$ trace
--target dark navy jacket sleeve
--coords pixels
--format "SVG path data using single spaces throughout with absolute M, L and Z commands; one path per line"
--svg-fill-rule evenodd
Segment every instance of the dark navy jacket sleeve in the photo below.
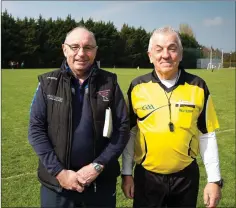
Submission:
M 113 131 L 112 135 L 110 139 L 110 142 L 103 152 L 101 153 L 99 157 L 94 160 L 94 162 L 95 162 L 105 165 L 111 161 L 112 160 L 117 160 L 121 154 L 122 154 L 123 150 L 128 142 L 129 138 L 129 125 L 128 112 L 126 104 L 121 90 L 118 84 L 116 86 L 114 98 L 111 108 L 112 112 L 113 120 Z
M 31 144 L 39 158 L 42 163 L 48 171 L 48 172 L 54 176 L 56 176 L 63 168 L 58 159 L 53 149 L 47 134 L 47 112 L 46 97 L 39 82 L 39 84 L 35 94 L 31 105 L 29 126 L 28 137 L 29 143 Z

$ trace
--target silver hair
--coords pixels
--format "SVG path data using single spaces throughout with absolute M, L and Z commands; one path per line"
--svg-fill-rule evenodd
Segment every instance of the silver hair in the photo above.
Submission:
M 78 26 L 74 28 L 67 33 L 66 36 L 64 43 L 65 43 L 66 40 L 71 33 L 76 30 L 82 30 L 80 29 L 87 31 L 89 34 L 90 32 L 90 34 L 93 38 L 95 42 L 95 43 L 97 46 L 95 37 L 94 33 L 85 27 L 83 26 Z
M 158 34 L 162 34 L 171 33 L 176 35 L 178 44 L 180 48 L 181 52 L 183 49 L 181 39 L 179 33 L 176 31 L 170 26 L 167 26 L 154 30 L 151 36 L 149 41 L 148 52 L 150 52 L 152 48 L 153 44 L 153 41 L 154 37 L 158 35 Z

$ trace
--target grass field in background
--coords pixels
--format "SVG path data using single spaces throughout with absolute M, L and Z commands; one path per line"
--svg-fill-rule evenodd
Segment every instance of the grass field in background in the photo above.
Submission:
M 2 198 L 1 196 L 2 207 L 39 207 L 39 189 L 40 185 L 37 180 L 36 170 L 37 168 L 37 158 L 31 147 L 28 143 L 27 135 L 30 105 L 37 86 L 37 75 L 50 71 L 45 69 L 40 69 L 28 70 L 24 70 L 2 70 L 2 138 L 1 142 L 2 146 L 1 153 L 2 156 L 1 161 L 2 167 L 1 174 Z M 201 77 L 206 81 L 212 95 L 221 127 L 217 133 L 219 147 L 221 172 L 226 184 L 222 190 L 223 194 L 222 200 L 218 207 L 236 207 L 235 199 L 236 197 L 235 186 L 235 128 L 235 71 L 230 69 L 221 69 L 213 72 L 204 70 L 188 70 L 188 71 Z M 151 69 L 140 70 L 132 69 L 106 69 L 117 74 L 119 83 L 124 94 L 125 94 L 132 79 L 140 75 L 150 72 Z M 203 188 L 206 183 L 206 174 L 199 156 L 198 161 L 200 165 L 201 175 L 199 195 L 198 203 L 198 207 L 204 207 L 202 196 Z M 132 207 L 132 201 L 125 198 L 120 188 L 120 177 L 117 186 L 117 207 Z

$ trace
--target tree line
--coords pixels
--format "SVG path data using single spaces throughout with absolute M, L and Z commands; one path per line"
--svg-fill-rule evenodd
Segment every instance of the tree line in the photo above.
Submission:
M 91 18 L 86 21 L 82 19 L 77 22 L 68 15 L 65 19 L 57 18 L 56 20 L 52 20 L 52 18 L 44 19 L 40 14 L 38 19 L 24 17 L 25 19 L 15 18 L 5 10 L 2 14 L 2 67 L 5 68 L 9 67 L 9 62 L 14 61 L 17 63 L 24 63 L 25 68 L 46 68 L 50 67 L 54 68 L 58 68 L 64 58 L 61 46 L 65 39 L 66 34 L 72 29 L 77 26 L 84 26 L 94 33 L 97 41 L 98 51 L 96 59 L 101 62 L 102 67 L 135 67 L 148 68 L 152 67 L 148 59 L 147 52 L 149 41 L 151 34 L 141 27 L 137 28 L 124 24 L 119 32 L 112 22 L 106 22 L 100 21 L 96 22 Z M 183 62 L 182 64 L 187 68 L 196 68 L 196 62 L 198 57 L 207 57 L 207 53 L 203 53 L 204 46 L 201 46 L 191 32 L 191 28 L 189 26 L 185 33 L 182 24 L 180 27 L 180 35 L 184 49 Z

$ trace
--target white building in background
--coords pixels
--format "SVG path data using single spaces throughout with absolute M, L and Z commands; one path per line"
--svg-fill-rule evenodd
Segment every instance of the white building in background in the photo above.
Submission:
M 210 60 L 209 58 L 201 58 L 203 59 L 198 59 L 197 62 L 197 68 L 207 69 L 210 68 L 220 68 L 224 67 L 222 65 L 222 60 L 220 59 L 215 58 Z

